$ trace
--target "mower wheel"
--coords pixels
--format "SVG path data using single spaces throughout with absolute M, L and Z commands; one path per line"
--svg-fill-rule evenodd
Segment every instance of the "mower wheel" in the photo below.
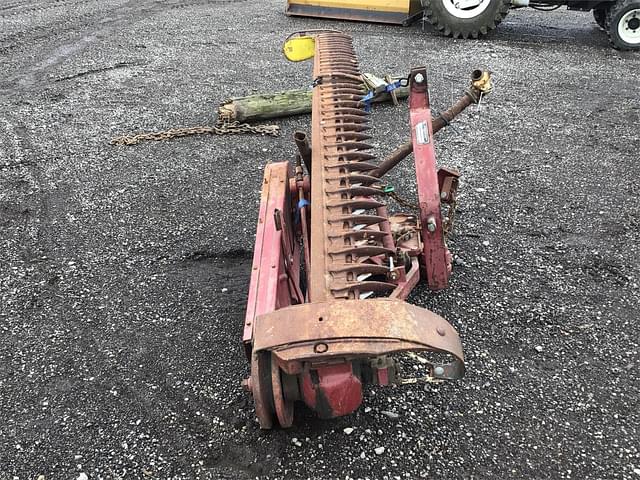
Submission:
M 294 405 L 293 401 L 286 399 L 285 396 L 282 377 L 284 374 L 280 369 L 274 354 L 272 354 L 271 365 L 271 370 L 272 376 L 271 381 L 272 385 L 273 401 L 279 424 L 283 428 L 288 428 L 292 426 L 294 413 Z
M 250 384 L 254 402 L 256 414 L 261 429 L 270 429 L 274 426 L 275 410 L 273 400 L 273 393 L 271 379 L 271 361 L 270 353 L 260 352 L 253 352 L 251 360 L 251 369 Z
M 599 9 L 595 9 L 592 11 L 594 18 L 594 19 L 600 28 L 606 31 L 607 27 L 606 28 L 606 23 L 607 9 L 603 8 L 597 8 Z
M 495 29 L 507 15 L 511 5 L 511 0 L 421 0 L 424 8 L 424 17 L 443 35 L 455 38 L 477 38 Z
M 610 42 L 615 49 L 622 50 L 633 50 L 640 49 L 640 0 L 617 0 L 607 12 L 607 28 Z

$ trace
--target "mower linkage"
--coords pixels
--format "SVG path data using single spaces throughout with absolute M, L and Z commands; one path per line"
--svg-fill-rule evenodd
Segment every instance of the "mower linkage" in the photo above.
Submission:
M 316 34 L 313 78 L 318 80 L 313 95 L 311 148 L 304 133 L 294 136 L 300 152 L 294 167 L 288 162 L 270 163 L 265 170 L 243 338 L 245 349 L 251 364 L 251 376 L 243 383 L 252 394 L 260 428 L 292 426 L 294 401 L 302 401 L 324 419 L 352 413 L 362 402 L 364 384 L 390 385 L 419 381 L 399 379 L 394 355 L 404 352 L 436 352 L 449 358 L 443 363 L 424 361 L 429 373 L 421 381 L 456 380 L 464 375 L 463 349 L 456 331 L 446 320 L 428 310 L 404 302 L 421 277 L 433 291 L 447 288 L 453 260 L 446 243 L 442 204 L 455 204 L 459 173 L 453 169 L 437 168 L 432 135 L 491 89 L 488 72 L 474 71 L 471 89 L 451 109 L 432 121 L 426 69 L 414 68 L 409 76 L 411 141 L 380 164 L 371 163 L 375 157 L 368 153 L 368 120 L 362 99 L 365 95 L 350 37 L 336 32 Z M 419 214 L 389 214 L 385 203 L 377 199 L 385 194 L 380 178 L 412 151 L 415 158 Z

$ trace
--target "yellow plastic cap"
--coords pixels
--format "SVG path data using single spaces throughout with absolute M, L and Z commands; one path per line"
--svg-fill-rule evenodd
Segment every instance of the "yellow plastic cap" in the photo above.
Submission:
M 290 38 L 285 42 L 283 50 L 285 56 L 289 61 L 296 62 L 307 60 L 315 56 L 315 41 L 314 37 L 308 36 L 300 36 L 298 37 Z

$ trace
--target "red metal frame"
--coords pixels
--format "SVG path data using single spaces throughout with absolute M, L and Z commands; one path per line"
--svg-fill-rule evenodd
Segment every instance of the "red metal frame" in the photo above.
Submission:
M 426 273 L 427 283 L 432 290 L 440 290 L 448 287 L 449 272 L 447 262 L 448 251 L 444 239 L 440 199 L 440 191 L 437 173 L 430 105 L 426 68 L 413 69 L 410 76 L 410 118 L 420 214 L 420 219 L 422 232 L 423 250 L 422 265 Z
M 267 165 L 265 169 L 252 267 L 243 334 L 243 342 L 246 354 L 250 358 L 253 335 L 253 324 L 256 317 L 293 304 L 296 298 L 295 293 L 291 292 L 290 280 L 285 264 L 285 259 L 293 262 L 291 271 L 300 273 L 298 242 L 293 241 L 291 229 L 291 200 L 293 196 L 290 190 L 290 162 L 280 162 Z M 286 259 L 283 250 L 283 241 L 292 246 L 292 259 Z M 284 221 L 279 231 L 274 218 L 278 211 Z M 299 289 L 299 277 L 292 279 Z

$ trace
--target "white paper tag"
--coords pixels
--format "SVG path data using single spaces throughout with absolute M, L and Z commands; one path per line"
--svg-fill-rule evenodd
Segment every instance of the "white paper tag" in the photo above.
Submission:
M 416 125 L 415 129 L 416 139 L 418 144 L 422 145 L 429 144 L 430 140 L 428 126 L 426 121 L 423 121 Z

